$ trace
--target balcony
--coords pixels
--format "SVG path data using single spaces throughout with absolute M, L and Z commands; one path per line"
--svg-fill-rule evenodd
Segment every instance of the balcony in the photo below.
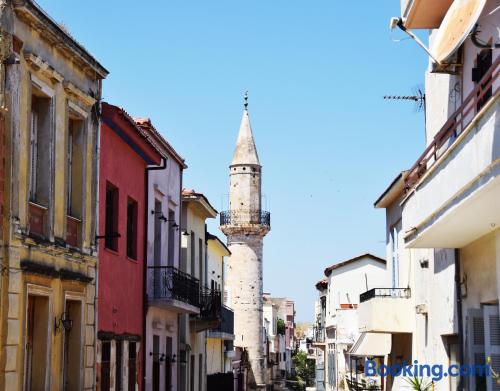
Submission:
M 148 266 L 147 271 L 147 287 L 148 301 L 149 305 L 165 309 L 171 310 L 178 313 L 184 313 L 199 314 L 201 306 L 199 280 L 171 266 Z
M 411 290 L 408 288 L 375 288 L 360 294 L 360 303 L 358 309 L 359 332 L 411 333 L 412 331 L 412 323 L 414 311 L 411 298 Z
M 403 232 L 407 233 L 404 239 L 407 247 L 438 248 L 461 248 L 500 226 L 500 208 L 491 208 L 500 198 L 500 160 L 499 91 L 498 75 L 500 67 L 500 56 L 493 63 L 489 70 L 465 99 L 460 107 L 452 114 L 427 148 L 408 172 L 405 182 L 406 197 L 403 201 Z
M 453 0 L 401 0 L 401 15 L 405 20 L 404 24 L 407 29 L 434 29 L 439 27 L 446 13 L 453 2 Z
M 234 314 L 233 310 L 225 306 L 221 306 L 221 313 L 219 325 L 215 328 L 210 330 L 208 333 L 208 338 L 214 338 L 226 340 L 234 340 Z
M 218 327 L 221 322 L 222 302 L 221 291 L 209 289 L 207 288 L 200 289 L 199 297 L 200 311 L 198 315 L 192 316 L 190 320 L 192 329 L 197 332 L 208 330 Z
M 231 226 L 236 227 L 259 226 L 263 227 L 269 230 L 270 228 L 271 217 L 270 212 L 266 211 L 258 210 L 237 210 L 233 211 L 224 211 L 220 213 L 220 227 Z

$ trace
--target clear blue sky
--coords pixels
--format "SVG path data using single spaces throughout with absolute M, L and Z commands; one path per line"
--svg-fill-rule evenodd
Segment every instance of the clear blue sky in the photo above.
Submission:
M 104 83 L 104 100 L 125 108 L 132 115 L 150 117 L 160 131 L 187 160 L 184 185 L 205 193 L 219 211 L 228 191 L 228 170 L 242 113 L 242 95 L 249 89 L 250 101 L 249 111 L 263 169 L 263 188 L 272 217 L 272 230 L 265 240 L 264 265 L 264 290 L 278 296 L 287 296 L 295 300 L 298 321 L 310 321 L 313 317 L 313 303 L 317 295 L 314 285 L 323 275 L 324 267 L 363 252 L 371 252 L 384 258 L 384 211 L 373 209 L 373 202 L 401 169 L 408 168 L 416 159 L 424 145 L 423 113 L 415 113 L 411 103 L 383 101 L 384 94 L 406 94 L 422 83 L 427 60 L 424 52 L 412 41 L 393 42 L 388 26 L 389 18 L 400 14 L 399 0 L 359 2 L 335 0 L 300 1 L 271 0 L 240 1 L 172 0 L 166 1 L 38 0 L 56 21 L 61 22 L 111 73 Z M 214 221 L 210 230 L 222 236 Z

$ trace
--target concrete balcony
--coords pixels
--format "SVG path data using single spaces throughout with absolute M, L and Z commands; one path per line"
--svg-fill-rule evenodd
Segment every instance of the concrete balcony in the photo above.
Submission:
M 375 288 L 360 295 L 360 303 L 358 307 L 358 323 L 360 332 L 406 333 L 412 332 L 412 323 L 413 315 L 415 311 L 411 297 L 411 292 L 409 288 Z
M 487 73 L 455 113 L 453 113 L 418 160 L 408 172 L 405 181 L 406 196 L 402 203 L 403 207 L 403 230 L 407 247 L 422 248 L 458 248 L 463 247 L 500 226 L 500 209 L 494 207 L 500 198 L 500 128 L 498 72 L 500 68 L 498 57 Z
M 453 0 L 401 0 L 401 15 L 404 19 L 404 24 L 406 28 L 413 29 L 434 29 L 439 27 L 447 11 L 453 2 Z

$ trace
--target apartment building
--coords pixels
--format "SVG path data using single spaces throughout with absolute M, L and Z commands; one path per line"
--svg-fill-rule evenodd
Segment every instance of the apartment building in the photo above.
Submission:
M 207 265 L 207 240 L 206 219 L 216 217 L 218 213 L 203 194 L 191 189 L 183 189 L 182 194 L 182 217 L 181 221 L 182 245 L 181 270 L 192 278 L 199 282 L 200 290 L 199 296 L 200 306 L 199 312 L 179 316 L 179 344 L 181 365 L 179 369 L 179 391 L 205 391 L 207 387 L 207 332 L 219 327 L 221 319 L 222 299 L 219 283 L 215 274 L 209 273 Z M 207 287 L 210 280 L 211 287 Z
M 324 272 L 326 279 L 320 281 L 315 285 L 319 292 L 319 297 L 316 307 L 317 322 L 314 327 L 313 347 L 317 349 L 315 355 L 319 370 L 317 372 L 316 384 L 319 389 L 330 390 L 336 390 L 340 387 L 356 387 L 367 381 L 360 370 L 357 362 L 361 352 L 357 347 L 359 343 L 358 308 L 361 293 L 374 290 L 379 286 L 383 286 L 387 277 L 385 260 L 374 255 L 367 253 L 334 264 L 326 268 Z
M 95 311 L 97 246 L 96 240 L 97 168 L 98 156 L 96 147 L 99 129 L 99 102 L 101 95 L 101 82 L 109 73 L 91 54 L 33 1 L 17 1 L 5 0 L 0 8 L 0 80 L 0 127 L 2 148 L 1 231 L 1 257 L 0 356 L 0 390 L 95 390 L 95 345 L 96 323 Z
M 435 1 L 430 8 L 425 0 L 401 1 L 401 17 L 396 24 L 406 30 L 429 29 L 429 65 L 425 75 L 426 108 L 425 149 L 413 165 L 398 176 L 376 202 L 374 206 L 386 209 L 386 226 L 389 268 L 393 280 L 387 295 L 365 296 L 360 308 L 361 330 L 390 333 L 392 345 L 387 360 L 391 362 L 416 360 L 432 364 L 484 364 L 489 361 L 496 372 L 500 370 L 500 344 L 497 337 L 500 331 L 500 321 L 498 307 L 499 287 L 500 211 L 496 203 L 500 192 L 498 101 L 499 39 L 497 28 L 500 24 L 497 1 Z M 435 390 L 493 390 L 499 388 L 493 378 L 479 375 L 460 378 L 444 378 L 434 383 Z M 387 389 L 399 389 L 398 379 L 388 379 Z
M 142 363 L 144 361 L 143 378 L 143 385 L 146 390 L 157 391 L 167 389 L 175 389 L 179 386 L 178 371 L 181 364 L 179 358 L 179 336 L 178 317 L 183 314 L 199 313 L 200 309 L 198 280 L 192 278 L 180 270 L 180 246 L 181 192 L 183 171 L 186 167 L 184 160 L 168 142 L 160 134 L 149 119 L 135 117 L 134 122 L 156 146 L 162 157 L 160 165 L 148 165 L 145 174 L 145 195 L 147 204 L 145 233 L 147 242 L 145 250 L 146 268 L 144 275 L 145 299 L 146 307 L 143 328 L 144 335 Z

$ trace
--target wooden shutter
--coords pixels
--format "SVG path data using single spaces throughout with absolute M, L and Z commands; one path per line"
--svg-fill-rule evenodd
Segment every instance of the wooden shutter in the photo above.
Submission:
M 491 367 L 496 373 L 500 373 L 500 321 L 498 305 L 487 305 L 483 307 L 484 321 L 485 347 L 485 357 L 489 357 L 491 360 Z M 500 385 L 490 376 L 486 378 L 487 384 L 487 391 L 500 391 Z
M 467 344 L 467 357 L 466 364 L 473 365 L 485 365 L 485 336 L 483 310 L 479 309 L 469 309 L 467 313 L 467 328 L 466 332 Z M 469 390 L 476 390 L 477 379 L 473 376 L 468 376 Z
M 70 120 L 70 126 L 68 134 L 67 157 L 67 213 L 72 216 L 72 192 L 73 170 L 73 132 L 71 126 L 72 122 Z
M 31 113 L 30 145 L 30 175 L 29 192 L 29 196 L 31 201 L 36 201 L 36 191 L 37 185 L 36 181 L 37 177 L 37 171 L 38 149 L 38 116 L 37 112 L 33 111 Z

